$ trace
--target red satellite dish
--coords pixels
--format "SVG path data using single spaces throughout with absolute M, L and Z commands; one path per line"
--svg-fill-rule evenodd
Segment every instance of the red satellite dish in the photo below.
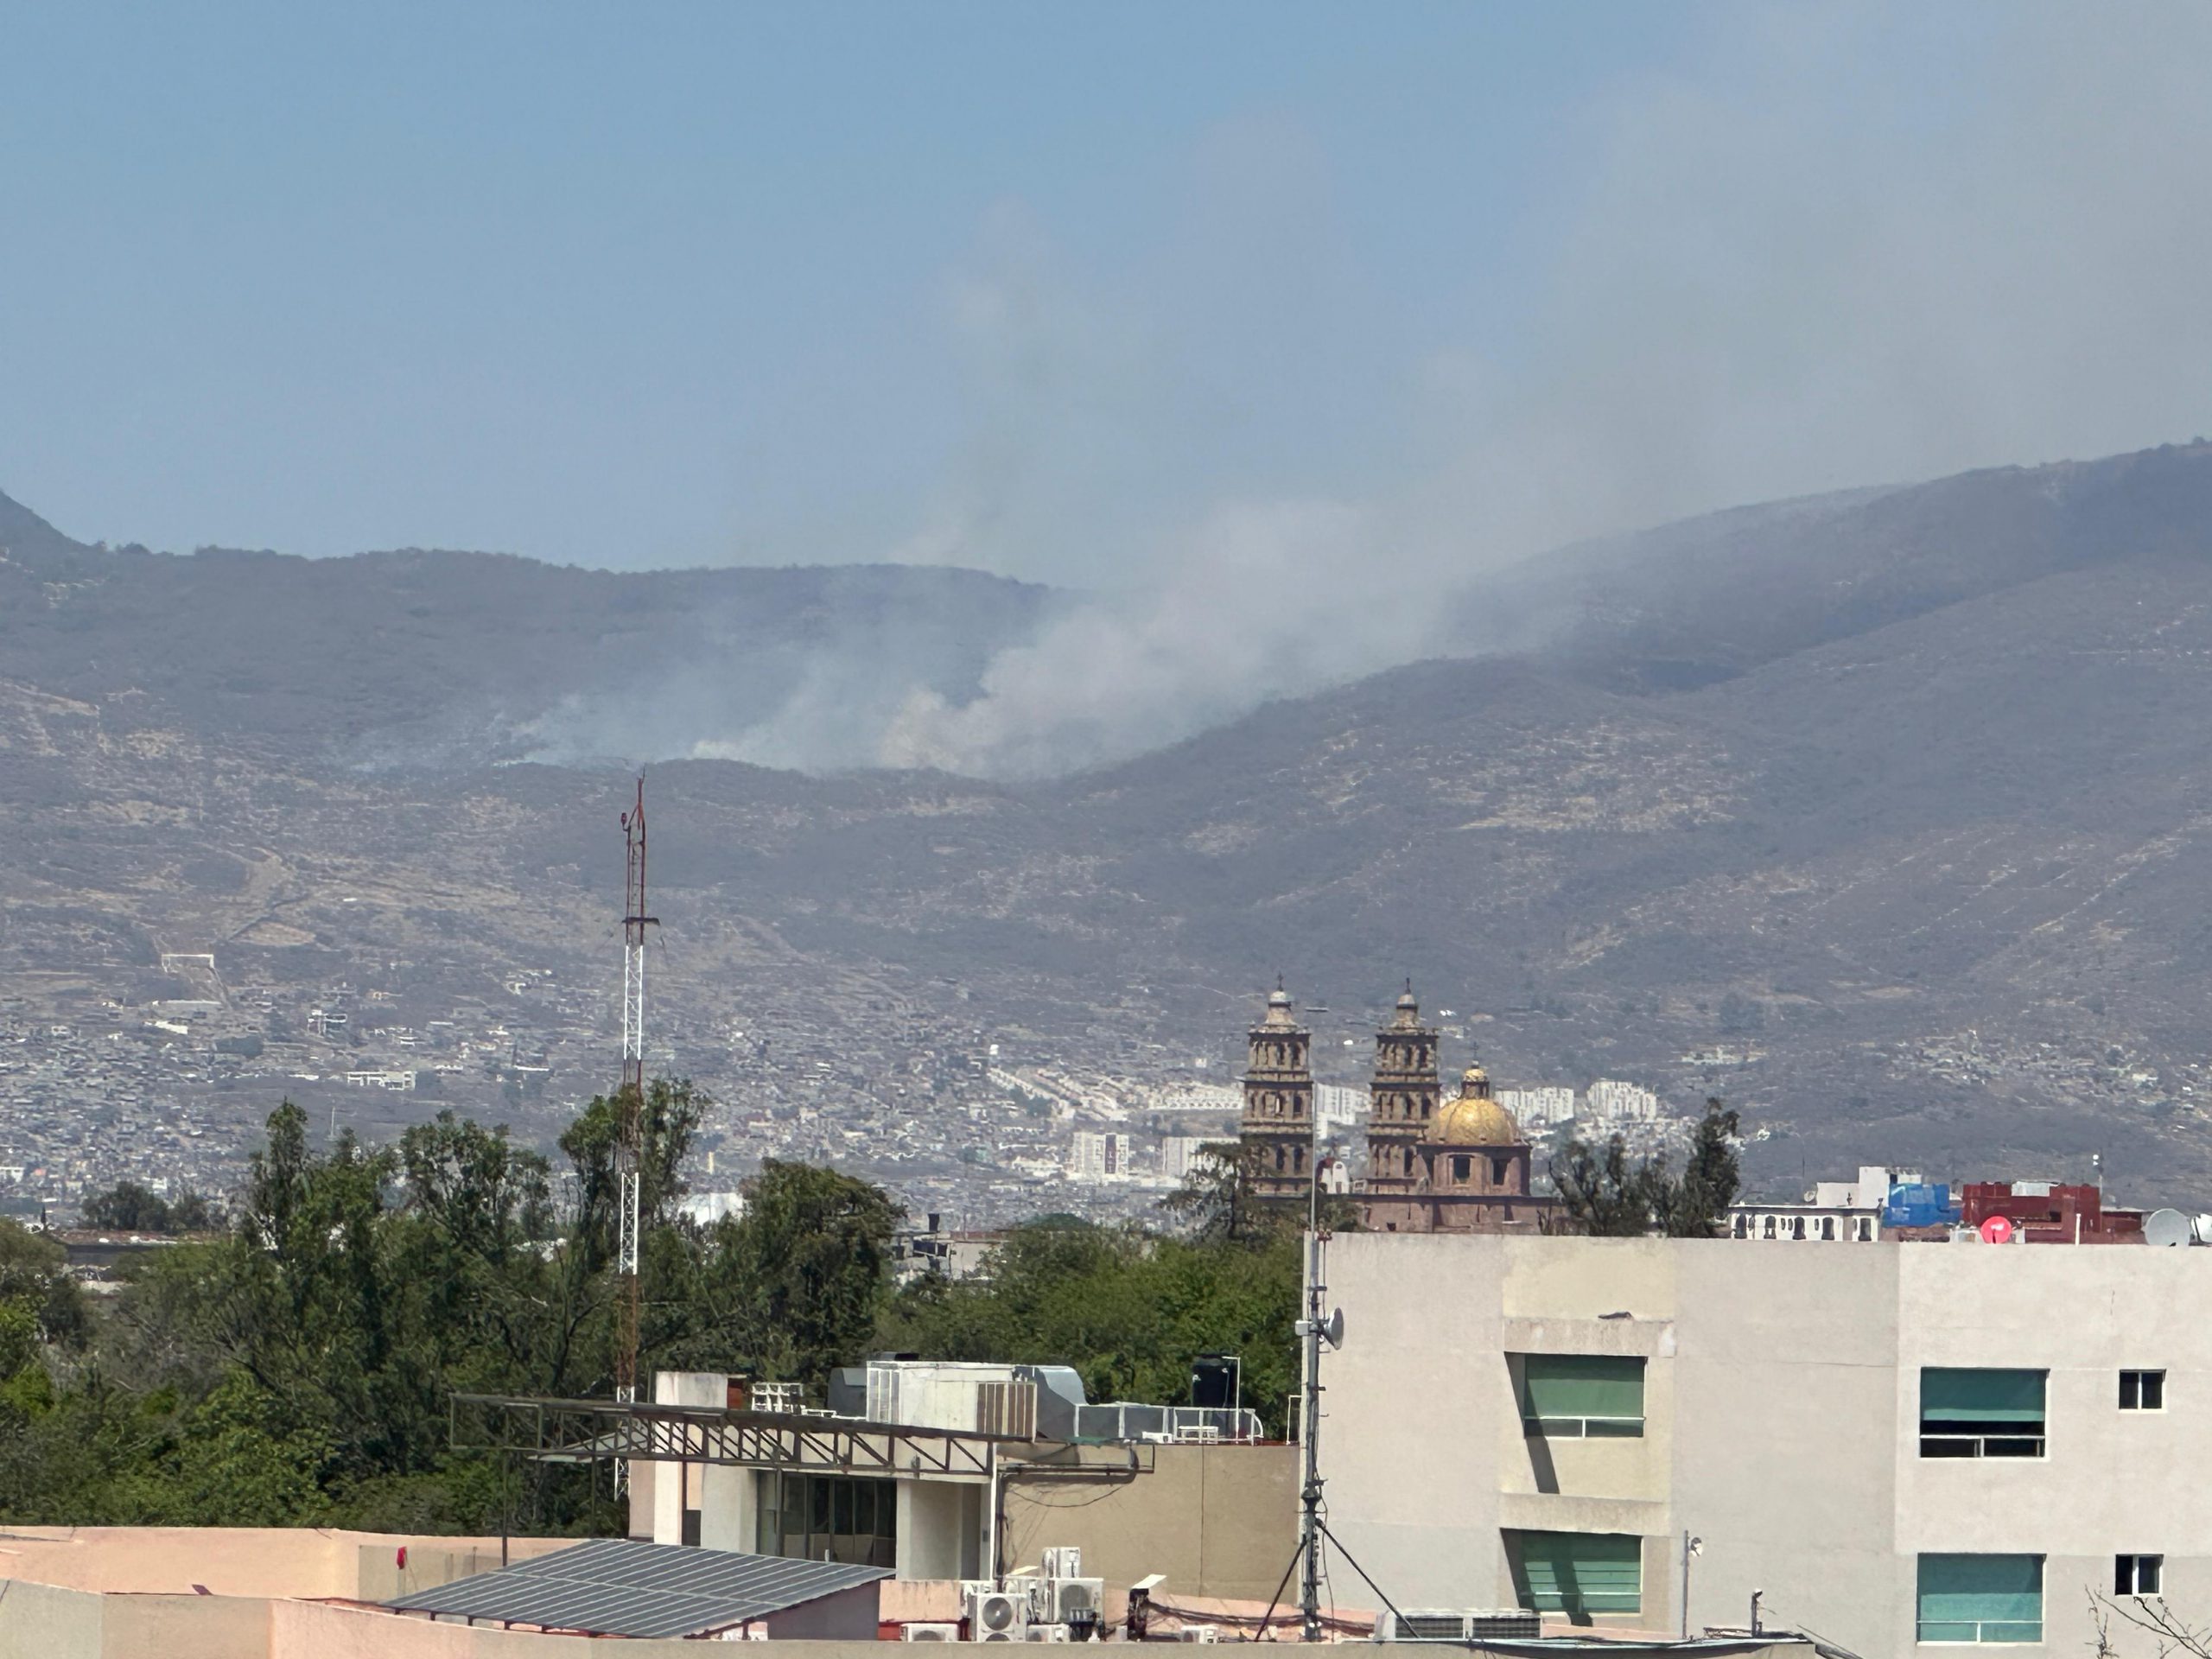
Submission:
M 1983 1243 L 2000 1244 L 2011 1242 L 2013 1233 L 2013 1225 L 2008 1217 L 2000 1214 L 1989 1217 L 1981 1224 L 1979 1231 Z

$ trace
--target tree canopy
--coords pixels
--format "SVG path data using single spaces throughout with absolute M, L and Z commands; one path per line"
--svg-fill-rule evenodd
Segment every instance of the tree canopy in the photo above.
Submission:
M 1721 1230 L 1742 1185 L 1737 1146 L 1740 1133 L 1739 1116 L 1717 1098 L 1707 1098 L 1684 1169 L 1676 1175 L 1663 1153 L 1631 1161 L 1624 1138 L 1616 1133 L 1600 1146 L 1572 1137 L 1549 1166 L 1553 1180 L 1572 1221 L 1588 1235 L 1601 1236 L 1632 1236 L 1655 1233 L 1682 1237 L 1714 1236 Z
M 616 1103 L 593 1099 L 557 1140 L 564 1167 L 508 1135 L 447 1112 L 378 1147 L 345 1134 L 318 1149 L 303 1111 L 287 1101 L 274 1110 L 222 1230 L 169 1244 L 135 1268 L 120 1295 L 88 1304 L 55 1242 L 0 1221 L 0 1523 L 331 1524 L 413 1531 L 617 1531 L 622 1519 L 607 1480 L 586 1466 L 510 1465 L 449 1445 L 450 1397 L 457 1392 L 607 1398 L 613 1387 Z M 830 1169 L 771 1159 L 747 1182 L 743 1212 L 702 1229 L 683 1219 L 683 1166 L 708 1102 L 683 1083 L 656 1080 L 646 1089 L 640 1369 L 717 1370 L 802 1383 L 818 1399 L 830 1371 L 885 1346 L 940 1357 L 1071 1363 L 1095 1398 L 1182 1402 L 1198 1354 L 1241 1353 L 1247 1401 L 1278 1427 L 1295 1376 L 1298 1236 L 1227 1192 L 1225 1213 L 1180 1236 L 1066 1219 L 1015 1229 L 976 1281 L 925 1280 L 894 1297 L 890 1268 L 900 1206 L 878 1185 Z M 148 1230 L 174 1203 L 128 1182 L 95 1200 L 108 1225 Z

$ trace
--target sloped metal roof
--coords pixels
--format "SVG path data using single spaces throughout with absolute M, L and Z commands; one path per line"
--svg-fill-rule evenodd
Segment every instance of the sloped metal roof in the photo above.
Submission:
M 389 1610 L 538 1626 L 543 1629 L 632 1637 L 682 1637 L 723 1629 L 892 1576 L 886 1569 L 603 1538 L 386 1602 Z

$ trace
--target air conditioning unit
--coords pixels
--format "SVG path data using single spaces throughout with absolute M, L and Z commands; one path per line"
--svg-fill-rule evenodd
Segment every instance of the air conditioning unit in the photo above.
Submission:
M 1198 1643 L 1217 1643 L 1221 1638 L 1219 1627 L 1211 1625 L 1185 1625 L 1173 1633 L 1175 1639 L 1184 1642 Z
M 1103 1617 L 1104 1584 L 1103 1579 L 1058 1578 L 1046 1581 L 1050 1608 L 1047 1622 L 1065 1625 L 1079 1613 Z
M 1531 1639 L 1541 1637 L 1541 1621 L 1539 1613 L 1525 1610 L 1491 1610 L 1480 1611 L 1425 1610 L 1402 1613 L 1385 1612 L 1377 1616 L 1373 1638 L 1379 1642 L 1422 1642 L 1461 1644 L 1475 1640 Z
M 971 1592 L 966 1601 L 966 1614 L 971 1640 L 1007 1642 L 1022 1640 L 1030 1621 L 1030 1597 L 1025 1590 L 1004 1591 L 986 1587 Z
M 957 1623 L 931 1622 L 906 1624 L 901 1627 L 900 1640 L 906 1642 L 954 1642 L 959 1639 L 959 1626 Z
M 1030 1625 L 1025 1632 L 1025 1640 L 1033 1643 L 1067 1643 L 1071 1641 L 1071 1633 L 1067 1625 L 1056 1624 Z
M 1041 1572 L 1045 1578 L 1053 1580 L 1078 1578 L 1081 1573 L 1079 1547 L 1070 1546 L 1046 1548 L 1042 1553 Z

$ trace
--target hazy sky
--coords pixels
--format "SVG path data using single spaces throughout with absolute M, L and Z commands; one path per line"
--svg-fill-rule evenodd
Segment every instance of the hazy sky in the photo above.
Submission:
M 2209 425 L 2204 6 L 1412 3 L 579 5 L 27 5 L 0 0 L 0 486 L 79 537 L 329 552 L 403 544 L 499 548 L 607 565 L 937 557 L 1100 588 L 1182 564 L 1211 522 L 1304 501 L 1403 543 L 1452 525 L 1494 550 L 1745 498 L 2159 442 Z

